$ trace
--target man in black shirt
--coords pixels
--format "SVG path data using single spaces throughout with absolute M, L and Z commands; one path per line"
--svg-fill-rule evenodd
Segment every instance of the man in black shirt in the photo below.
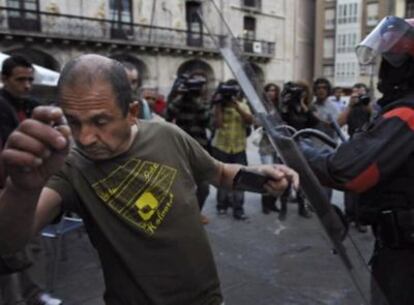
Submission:
M 12 131 L 17 128 L 20 122 L 31 116 L 32 110 L 39 104 L 29 97 L 34 79 L 34 69 L 31 63 L 25 58 L 21 56 L 16 55 L 8 58 L 3 62 L 1 74 L 3 87 L 0 91 L 0 143 L 5 143 Z M 53 298 L 49 295 L 43 292 L 39 286 L 33 282 L 27 271 L 31 263 L 27 256 L 26 251 L 24 250 L 15 254 L 6 255 L 0 257 L 0 278 L 1 298 L 5 304 L 14 304 L 23 300 L 28 304 L 45 305 L 60 304 L 61 301 Z

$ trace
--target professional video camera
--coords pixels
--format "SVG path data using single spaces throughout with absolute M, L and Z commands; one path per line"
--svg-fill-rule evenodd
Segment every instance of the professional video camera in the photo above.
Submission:
M 281 108 L 282 112 L 286 112 L 290 110 L 291 109 L 296 109 L 298 112 L 301 106 L 301 99 L 304 91 L 303 87 L 293 82 L 287 82 L 283 87 L 283 89 L 281 93 L 281 101 L 282 103 Z
M 217 89 L 217 93 L 223 95 L 221 96 L 225 99 L 228 99 L 234 96 L 235 97 L 239 95 L 241 90 L 239 85 L 236 83 L 234 84 L 220 83 Z
M 205 78 L 195 76 L 191 76 L 187 74 L 180 74 L 182 75 L 178 75 L 173 85 L 172 91 L 174 91 L 180 93 L 191 93 L 200 92 L 206 82 Z

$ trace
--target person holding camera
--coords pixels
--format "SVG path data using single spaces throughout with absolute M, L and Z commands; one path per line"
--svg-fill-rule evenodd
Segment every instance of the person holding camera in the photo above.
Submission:
M 210 119 L 211 115 L 209 105 L 204 98 L 206 79 L 203 75 L 193 75 L 181 74 L 176 79 L 169 95 L 165 119 L 170 122 L 174 123 L 198 142 L 204 149 L 208 150 L 208 141 L 207 130 L 210 126 Z M 197 197 L 200 210 L 201 211 L 209 194 L 209 183 L 202 181 L 197 184 Z M 207 216 L 201 215 L 201 220 L 203 224 L 208 224 Z
M 253 117 L 249 107 L 245 101 L 241 98 L 241 90 L 236 80 L 231 79 L 224 83 L 220 84 L 216 92 L 213 96 L 213 115 L 215 131 L 211 144 L 212 154 L 215 158 L 223 162 L 247 165 L 246 146 L 247 130 L 253 122 Z M 218 188 L 217 193 L 217 210 L 220 215 L 226 214 L 229 207 L 233 207 L 233 217 L 237 220 L 246 220 L 247 216 L 245 215 L 243 206 L 244 202 L 244 193 L 241 191 L 231 190 L 223 188 Z
M 279 163 L 279 159 L 275 150 L 271 144 L 265 130 L 262 128 L 262 133 L 259 144 L 259 153 L 262 164 L 270 164 Z M 279 103 L 280 87 L 273 83 L 269 83 L 264 86 L 264 99 L 266 110 L 271 114 L 275 113 L 279 108 Z M 280 211 L 276 204 L 278 197 L 268 194 L 264 194 L 261 196 L 262 210 L 263 214 L 268 214 L 271 212 L 278 212 Z
M 356 83 L 352 88 L 352 92 L 348 106 L 340 116 L 345 116 L 345 122 L 348 126 L 348 132 L 349 136 L 353 136 L 353 134 L 369 122 L 371 117 L 372 111 L 370 103 L 371 99 L 370 98 L 368 87 L 363 83 Z
M 348 127 L 348 133 L 351 138 L 357 132 L 366 124 L 370 121 L 372 112 L 370 104 L 370 99 L 368 87 L 362 83 L 356 83 L 352 88 L 352 92 L 348 106 L 340 115 Z M 361 224 L 359 219 L 358 198 L 358 194 L 350 192 L 345 192 L 344 196 L 345 210 L 346 217 L 349 222 L 354 222 L 358 232 L 363 233 L 367 231 L 366 227 Z
M 298 81 L 296 82 L 289 82 L 284 85 L 281 95 L 281 102 L 280 111 L 282 119 L 290 126 L 291 126 L 297 130 L 308 128 L 315 128 L 320 122 L 315 113 L 315 110 L 311 104 L 312 97 L 308 84 L 302 81 Z M 310 218 L 311 215 L 305 201 L 304 194 L 299 190 L 297 194 L 298 212 L 299 215 L 305 218 Z M 289 198 L 283 194 L 281 197 L 281 207 L 279 215 L 279 220 L 285 220 L 287 213 L 287 203 Z

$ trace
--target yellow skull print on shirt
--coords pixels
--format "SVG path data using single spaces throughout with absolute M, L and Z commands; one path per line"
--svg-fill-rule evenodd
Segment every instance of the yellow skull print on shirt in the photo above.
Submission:
M 93 184 L 93 188 L 104 203 L 108 206 L 119 216 L 130 224 L 138 228 L 149 235 L 154 234 L 171 208 L 174 196 L 171 191 L 171 187 L 175 179 L 177 171 L 173 168 L 153 162 L 145 161 L 136 158 L 132 158 L 117 167 L 105 177 Z

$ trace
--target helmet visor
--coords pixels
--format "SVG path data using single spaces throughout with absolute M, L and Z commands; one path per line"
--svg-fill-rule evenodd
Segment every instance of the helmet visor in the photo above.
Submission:
M 411 25 L 401 18 L 393 16 L 389 16 L 384 18 L 376 27 L 356 48 L 356 53 L 359 60 L 360 64 L 369 64 L 373 62 L 377 56 L 389 52 L 404 36 L 410 29 Z M 399 64 L 396 61 L 395 64 Z

